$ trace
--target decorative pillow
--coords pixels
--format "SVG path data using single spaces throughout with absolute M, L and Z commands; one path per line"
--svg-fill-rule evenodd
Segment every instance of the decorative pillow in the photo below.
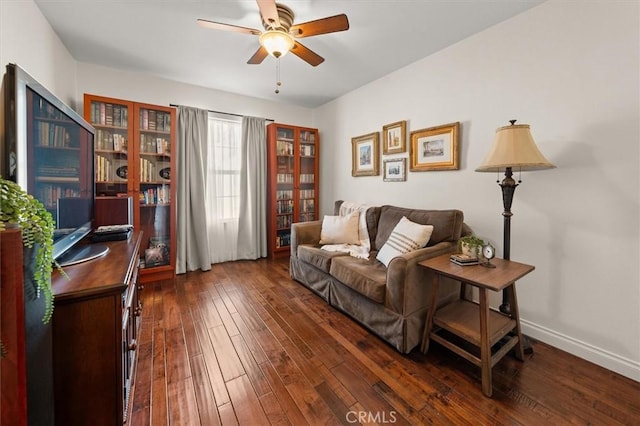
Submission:
M 321 231 L 321 235 L 320 244 L 359 244 L 359 235 L 358 231 L 359 225 L 359 211 L 354 211 L 354 212 L 345 216 L 324 216 Z
M 376 259 L 383 263 L 386 267 L 393 258 L 418 249 L 426 245 L 429 240 L 434 228 L 433 225 L 423 225 L 412 222 L 403 216 L 393 230 L 388 239 L 378 253 Z

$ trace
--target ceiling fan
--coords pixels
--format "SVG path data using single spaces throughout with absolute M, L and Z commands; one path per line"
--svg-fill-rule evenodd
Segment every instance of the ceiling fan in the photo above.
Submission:
M 250 34 L 259 36 L 260 47 L 249 60 L 247 64 L 259 64 L 269 55 L 279 58 L 290 51 L 314 67 L 324 62 L 323 58 L 294 39 L 348 30 L 349 24 L 347 16 L 342 14 L 294 25 L 294 13 L 290 8 L 273 0 L 257 0 L 265 31 L 201 19 L 197 20 L 198 24 L 207 28 Z

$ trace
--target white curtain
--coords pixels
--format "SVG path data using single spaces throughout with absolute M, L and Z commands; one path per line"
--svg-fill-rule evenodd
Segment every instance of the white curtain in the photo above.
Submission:
M 266 170 L 267 166 L 266 149 L 266 136 L 265 119 L 253 117 L 242 117 L 242 137 L 240 193 L 239 226 L 237 250 L 239 259 L 255 259 L 267 256 L 266 205 Z
M 205 173 L 207 169 L 207 148 L 208 144 L 207 131 L 208 111 L 190 107 L 179 106 L 177 115 L 178 123 L 177 131 L 178 135 L 177 154 L 177 249 L 176 270 L 178 274 L 197 269 L 211 270 L 211 263 L 209 259 L 209 242 L 207 236 L 203 231 L 206 227 L 205 201 L 204 196 L 207 192 Z
M 237 250 L 241 159 L 241 124 L 239 120 L 231 120 L 210 115 L 209 120 L 209 137 L 210 147 L 208 160 L 207 183 L 208 190 L 206 195 L 207 223 L 207 234 L 210 242 L 209 253 L 211 263 L 217 263 L 239 259 Z

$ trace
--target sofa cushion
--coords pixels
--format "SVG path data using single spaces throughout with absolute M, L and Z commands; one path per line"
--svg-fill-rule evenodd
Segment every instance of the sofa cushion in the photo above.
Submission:
M 355 211 L 345 216 L 331 216 L 325 215 L 322 223 L 320 244 L 359 244 L 359 212 Z
M 384 303 L 386 291 L 386 269 L 382 264 L 375 260 L 375 256 L 371 255 L 369 260 L 359 259 L 349 256 L 335 258 L 331 259 L 330 274 L 335 278 L 347 286 L 378 303 Z
M 394 228 L 403 216 L 413 222 L 425 225 L 433 225 L 434 229 L 427 246 L 431 246 L 443 241 L 456 241 L 460 238 L 463 220 L 463 212 L 459 210 L 431 210 L 411 209 L 386 205 L 381 207 L 376 238 L 376 247 L 381 248 L 389 237 Z
M 297 252 L 297 256 L 299 259 L 312 265 L 326 273 L 329 273 L 332 259 L 337 257 L 348 256 L 348 254 L 343 252 L 332 252 L 323 250 L 318 246 L 306 244 L 298 245 Z
M 389 263 L 394 257 L 399 256 L 405 253 L 411 252 L 423 247 L 426 245 L 433 231 L 433 225 L 423 225 L 412 222 L 403 216 L 394 229 L 387 240 L 378 253 L 376 258 L 387 267 Z

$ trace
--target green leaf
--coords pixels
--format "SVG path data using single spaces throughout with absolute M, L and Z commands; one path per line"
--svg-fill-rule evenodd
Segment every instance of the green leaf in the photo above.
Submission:
M 53 302 L 54 298 L 51 286 L 51 274 L 54 266 L 67 278 L 66 274 L 53 258 L 53 244 L 54 222 L 50 212 L 46 210 L 42 203 L 26 192 L 15 183 L 0 178 L 0 191 L 2 195 L 0 205 L 0 221 L 14 223 L 20 226 L 22 233 L 23 246 L 30 248 L 36 246 L 36 263 L 32 279 L 35 284 L 38 295 L 43 294 L 45 298 L 45 311 L 42 322 L 49 322 L 53 313 Z M 0 230 L 5 228 L 4 224 L 0 223 Z

